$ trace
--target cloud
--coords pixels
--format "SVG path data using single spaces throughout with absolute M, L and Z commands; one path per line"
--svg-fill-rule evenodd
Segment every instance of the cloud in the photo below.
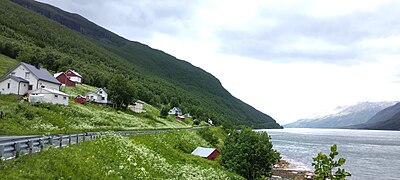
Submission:
M 306 117 L 322 109 L 364 101 L 400 100 L 400 77 L 398 70 L 400 66 L 400 20 L 399 1 L 391 0 L 368 0 L 364 1 L 348 0 L 323 1 L 319 0 L 253 0 L 248 2 L 236 1 L 215 1 L 211 0 L 197 1 L 169 1 L 121 0 L 109 1 L 87 0 L 83 1 L 75 0 L 41 0 L 71 12 L 75 12 L 104 27 L 126 38 L 144 43 L 192 63 L 215 75 L 232 94 L 273 117 L 283 124 Z
M 376 45 L 371 43 L 367 44 L 370 40 L 391 38 L 394 34 L 398 34 L 400 29 L 400 13 L 394 5 L 383 5 L 371 11 L 350 12 L 336 16 L 322 17 L 312 16 L 294 8 L 287 11 L 284 15 L 270 11 L 272 8 L 261 9 L 259 14 L 254 21 L 259 22 L 257 25 L 247 24 L 242 25 L 252 27 L 240 29 L 227 27 L 219 29 L 216 34 L 222 45 L 220 49 L 221 53 L 229 53 L 241 56 L 256 58 L 262 60 L 281 62 L 295 62 L 300 60 L 305 61 L 319 61 L 327 63 L 342 64 L 346 65 L 350 62 L 366 61 L 371 59 L 365 58 L 365 54 L 368 54 L 370 50 L 379 51 L 384 49 L 376 49 Z M 261 23 L 265 20 L 269 21 L 270 19 L 274 19 L 274 25 L 266 24 Z M 382 44 L 385 50 L 388 45 L 383 44 L 387 42 L 377 42 Z
M 62 1 L 39 0 L 42 2 L 49 3 L 62 8 L 67 11 L 77 13 L 102 26 L 129 39 L 136 40 L 146 40 L 151 37 L 154 33 L 174 34 L 185 33 L 184 31 L 190 24 L 190 18 L 192 10 L 196 5 L 197 3 L 193 1 L 180 1 L 176 0 L 166 1 L 159 1 L 156 3 L 152 1 L 139 1 L 122 0 L 108 1 L 88 0 L 82 1 L 78 0 Z

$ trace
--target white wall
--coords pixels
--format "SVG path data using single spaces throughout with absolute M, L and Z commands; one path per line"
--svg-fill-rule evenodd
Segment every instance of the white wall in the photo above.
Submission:
M 69 78 L 70 80 L 75 82 L 82 83 L 82 79 L 80 77 L 76 76 L 70 76 Z
M 87 99 L 90 101 L 96 101 L 98 97 L 98 95 L 94 93 L 91 93 L 87 94 Z
M 38 81 L 39 85 L 38 83 L 38 88 L 41 88 L 41 86 L 45 86 L 42 88 L 46 88 L 59 90 L 60 85 L 53 83 L 41 80 Z M 35 87 L 34 88 L 35 90 Z
M 99 89 L 97 93 L 99 96 L 97 100 L 96 101 L 96 102 L 101 103 L 107 103 L 108 95 L 103 89 Z
M 16 81 L 10 78 L 9 78 L 0 83 L 0 94 L 16 94 L 21 95 L 25 94 L 28 90 L 28 84 L 26 83 L 19 83 Z M 8 83 L 10 83 L 10 88 L 8 88 Z M 20 86 L 19 89 L 19 93 L 18 90 L 18 86 Z
M 30 92 L 30 94 L 41 95 L 43 95 L 43 102 L 47 103 L 58 104 L 64 105 L 68 105 L 68 103 L 69 97 L 67 96 L 62 95 L 50 92 L 46 90 L 42 89 L 37 89 L 35 90 Z
M 68 105 L 68 98 L 69 100 L 68 96 L 59 95 L 50 93 L 46 94 L 43 94 L 44 96 L 43 101 L 47 103 L 59 104 L 64 105 Z M 39 93 L 41 94 L 43 93 Z
M 37 88 L 37 84 L 38 78 L 32 74 L 29 70 L 25 69 L 27 68 L 21 64 L 11 72 L 14 73 L 14 76 L 20 77 L 30 82 L 28 83 L 31 85 L 32 85 L 33 90 Z M 30 74 L 28 78 L 26 78 L 26 72 L 30 72 Z

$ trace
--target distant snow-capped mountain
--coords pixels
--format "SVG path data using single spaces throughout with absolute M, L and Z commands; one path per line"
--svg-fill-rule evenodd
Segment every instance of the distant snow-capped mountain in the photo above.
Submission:
M 301 119 L 292 123 L 284 125 L 284 127 L 299 128 L 338 128 L 355 125 L 357 124 L 361 124 L 366 122 L 378 112 L 386 108 L 395 104 L 397 102 L 392 101 L 388 102 L 361 102 L 354 105 L 346 106 L 339 106 L 333 109 L 323 111 L 316 113 L 311 116 L 307 118 Z

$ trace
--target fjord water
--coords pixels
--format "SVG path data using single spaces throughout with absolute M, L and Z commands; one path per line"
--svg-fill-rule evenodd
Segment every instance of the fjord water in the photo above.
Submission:
M 343 168 L 352 173 L 352 177 L 346 179 L 360 179 L 364 180 L 375 179 L 380 179 L 389 180 L 400 179 L 400 131 L 355 130 L 335 129 L 317 129 L 295 128 L 289 128 L 285 129 L 276 129 L 258 130 L 265 131 L 271 136 L 274 149 L 278 150 L 283 158 L 288 160 L 295 168 L 312 170 L 312 157 L 314 157 L 320 152 L 329 153 L 331 144 L 337 144 L 339 153 L 338 157 L 343 157 L 347 160 Z

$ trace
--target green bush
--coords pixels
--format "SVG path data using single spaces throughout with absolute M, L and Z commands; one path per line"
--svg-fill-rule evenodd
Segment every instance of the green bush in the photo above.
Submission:
M 265 132 L 253 132 L 251 128 L 246 128 L 240 131 L 234 131 L 226 138 L 224 146 L 221 151 L 222 157 L 222 165 L 231 170 L 244 177 L 248 179 L 254 179 L 266 177 L 270 177 L 272 175 L 271 171 L 273 166 L 280 158 L 280 154 L 276 150 L 272 149 L 272 145 L 269 135 Z
M 210 128 L 205 128 L 201 129 L 197 131 L 199 135 L 213 146 L 216 146 L 218 143 L 218 139 L 211 130 Z
M 333 159 L 339 154 L 337 151 L 337 145 L 335 144 L 331 147 L 331 151 L 329 155 L 330 156 L 325 155 L 320 152 L 314 159 L 313 157 L 313 161 L 312 165 L 313 165 L 315 169 L 314 174 L 315 172 L 315 179 L 320 180 L 330 179 L 333 180 L 344 180 L 347 176 L 351 176 L 351 174 L 343 169 L 339 168 L 338 167 L 342 166 L 345 162 L 345 158 L 339 158 L 338 162 Z M 336 169 L 337 168 L 336 172 L 332 172 Z

